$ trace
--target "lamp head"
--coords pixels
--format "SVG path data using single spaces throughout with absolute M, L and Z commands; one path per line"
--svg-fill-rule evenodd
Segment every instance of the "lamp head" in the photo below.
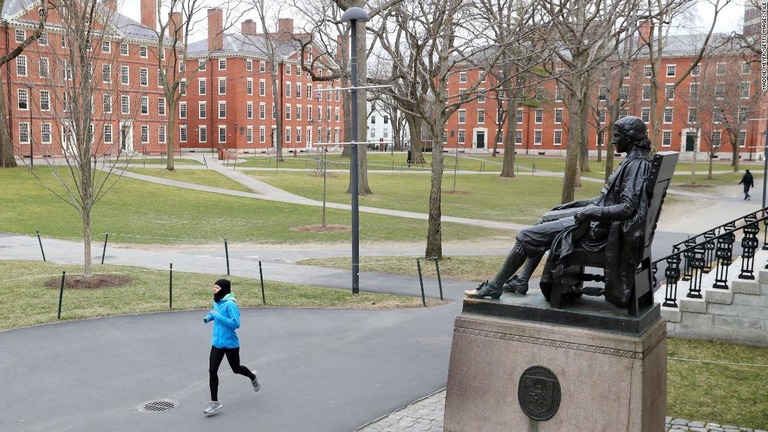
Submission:
M 341 19 L 342 22 L 361 21 L 367 21 L 370 19 L 368 13 L 360 7 L 350 7 L 342 14 Z

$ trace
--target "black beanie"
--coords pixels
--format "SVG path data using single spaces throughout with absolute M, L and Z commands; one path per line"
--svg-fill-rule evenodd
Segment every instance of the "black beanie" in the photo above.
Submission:
M 214 283 L 221 288 L 218 292 L 214 294 L 214 300 L 219 301 L 225 297 L 225 296 L 231 292 L 231 284 L 229 280 L 225 279 L 219 279 Z

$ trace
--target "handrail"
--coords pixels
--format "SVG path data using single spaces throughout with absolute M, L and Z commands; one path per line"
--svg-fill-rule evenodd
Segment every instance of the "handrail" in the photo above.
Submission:
M 763 232 L 763 249 L 768 251 L 768 207 L 749 214 L 687 239 L 674 245 L 672 254 L 652 262 L 652 270 L 655 282 L 658 263 L 665 261 L 667 265 L 665 271 L 666 287 L 664 307 L 677 307 L 677 285 L 680 280 L 689 281 L 688 298 L 702 298 L 701 289 L 703 275 L 713 270 L 712 264 L 716 262 L 713 288 L 728 289 L 728 270 L 733 261 L 733 245 L 736 240 L 735 233 L 739 231 L 745 232 L 740 244 L 743 250 L 741 271 L 737 278 L 750 280 L 754 279 L 754 256 L 759 244 L 758 236 L 761 221 L 766 228 Z M 738 222 L 744 222 L 738 227 Z

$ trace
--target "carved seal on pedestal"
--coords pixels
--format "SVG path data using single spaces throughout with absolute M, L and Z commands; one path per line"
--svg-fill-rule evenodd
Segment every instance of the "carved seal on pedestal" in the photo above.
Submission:
M 525 370 L 520 378 L 518 386 L 518 399 L 520 406 L 525 414 L 531 419 L 539 421 L 545 421 L 550 419 L 558 412 L 561 396 L 561 390 L 559 381 L 556 375 L 548 368 L 541 366 L 532 366 Z

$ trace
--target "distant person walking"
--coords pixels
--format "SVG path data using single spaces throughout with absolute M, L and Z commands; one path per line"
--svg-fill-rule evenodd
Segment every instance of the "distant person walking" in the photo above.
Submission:
M 743 185 L 744 200 L 750 200 L 751 198 L 749 192 L 750 188 L 754 187 L 754 181 L 751 172 L 747 169 L 745 173 L 739 183 L 741 185 Z
M 233 372 L 248 377 L 251 381 L 254 391 L 258 392 L 260 388 L 260 381 L 257 372 L 251 370 L 240 364 L 239 349 L 240 345 L 236 331 L 240 326 L 240 313 L 235 301 L 234 295 L 231 291 L 231 284 L 229 280 L 221 279 L 216 281 L 213 288 L 214 298 L 213 307 L 203 320 L 205 324 L 213 320 L 212 345 L 209 358 L 209 381 L 211 401 L 204 410 L 205 415 L 212 415 L 221 409 L 222 405 L 218 400 L 218 370 L 225 355 Z

